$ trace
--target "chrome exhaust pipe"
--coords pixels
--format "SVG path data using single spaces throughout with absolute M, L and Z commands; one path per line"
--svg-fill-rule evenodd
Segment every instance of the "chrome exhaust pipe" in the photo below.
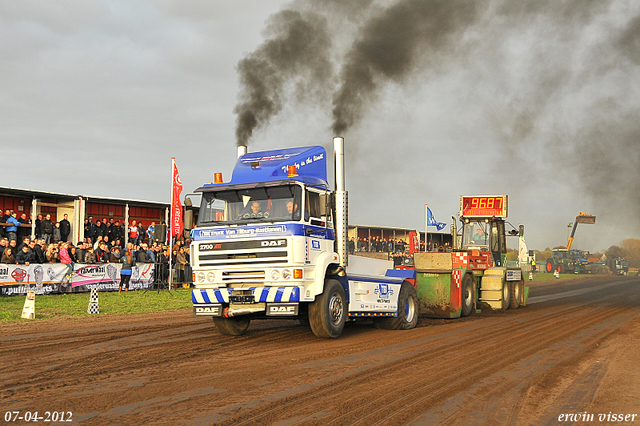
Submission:
M 245 145 L 238 145 L 237 148 L 237 158 L 239 158 L 244 155 L 247 154 L 247 146 Z
M 335 188 L 336 222 L 336 250 L 339 256 L 341 266 L 346 267 L 348 264 L 348 195 L 346 190 L 345 175 L 344 152 L 344 139 L 341 137 L 334 137 L 334 166 Z

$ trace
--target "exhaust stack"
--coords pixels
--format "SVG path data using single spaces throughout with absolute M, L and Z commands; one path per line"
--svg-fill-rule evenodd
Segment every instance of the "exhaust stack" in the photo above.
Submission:
M 344 139 L 341 137 L 334 137 L 334 166 L 335 188 L 336 227 L 336 251 L 339 256 L 341 266 L 346 267 L 348 264 L 348 195 L 346 190 L 345 179 L 344 150 Z
M 238 145 L 237 148 L 237 158 L 239 158 L 244 155 L 247 154 L 247 146 L 245 145 Z

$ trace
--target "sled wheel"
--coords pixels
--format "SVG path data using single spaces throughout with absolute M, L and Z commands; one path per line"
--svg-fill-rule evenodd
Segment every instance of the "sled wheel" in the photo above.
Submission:
M 462 309 L 461 316 L 465 317 L 470 315 L 473 313 L 474 305 L 474 284 L 475 280 L 471 274 L 467 274 L 463 280 L 462 285 L 462 295 L 461 299 L 462 305 Z
M 517 309 L 520 305 L 522 294 L 524 287 L 524 280 L 516 282 L 510 282 L 511 286 L 509 308 L 512 309 Z
M 510 304 L 511 294 L 511 288 L 510 283 L 503 279 L 502 290 L 502 306 L 501 310 L 504 311 L 508 309 Z

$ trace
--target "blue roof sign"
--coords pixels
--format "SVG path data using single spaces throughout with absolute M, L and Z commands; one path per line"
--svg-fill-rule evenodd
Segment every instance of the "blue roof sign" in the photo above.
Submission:
M 233 172 L 232 179 L 228 184 L 238 184 L 282 180 L 288 178 L 288 166 L 295 165 L 299 176 L 290 178 L 311 184 L 323 184 L 327 186 L 326 150 L 321 146 L 311 146 L 247 153 L 238 159 Z

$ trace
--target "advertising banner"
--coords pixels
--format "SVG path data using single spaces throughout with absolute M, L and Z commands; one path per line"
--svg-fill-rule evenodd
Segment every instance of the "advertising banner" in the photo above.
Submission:
M 117 291 L 120 284 L 120 271 L 122 265 L 117 263 L 95 264 L 74 264 L 71 274 L 68 265 L 58 263 L 54 264 L 44 264 L 14 265 L 0 264 L 0 296 L 26 295 L 28 291 L 34 291 L 39 294 L 87 292 L 97 287 L 99 291 Z M 153 288 L 155 274 L 155 264 L 139 264 L 132 267 L 132 276 L 129 287 L 132 290 Z

